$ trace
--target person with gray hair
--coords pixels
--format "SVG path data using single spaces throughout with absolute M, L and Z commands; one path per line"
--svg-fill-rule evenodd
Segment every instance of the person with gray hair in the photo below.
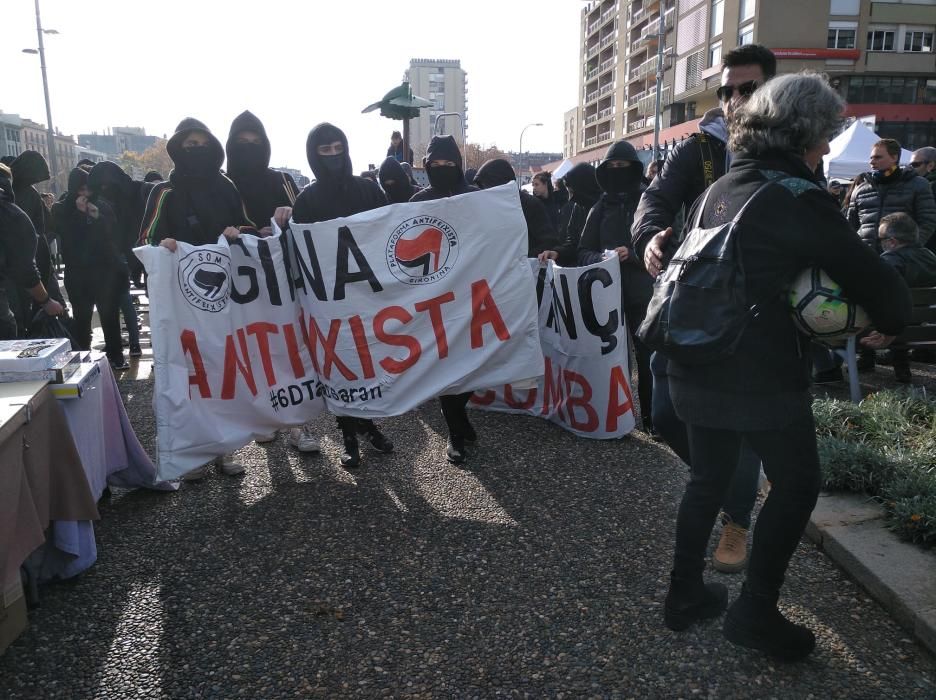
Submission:
M 817 264 L 842 286 L 845 295 L 864 307 L 880 333 L 898 334 L 911 318 L 910 293 L 900 276 L 855 236 L 831 195 L 817 183 L 814 173 L 821 157 L 829 151 L 829 139 L 839 126 L 844 102 L 820 74 L 803 73 L 777 77 L 760 87 L 736 113 L 729 127 L 729 147 L 735 156 L 728 171 L 696 202 L 687 220 L 697 221 L 696 229 L 711 229 L 731 221 L 746 206 L 734 229 L 739 268 L 744 270 L 746 300 L 759 308 L 739 334 L 733 353 L 725 359 L 703 362 L 669 361 L 669 387 L 676 413 L 688 426 L 692 473 L 677 515 L 674 561 L 664 607 L 664 621 L 670 629 L 681 630 L 702 619 L 716 617 L 726 609 L 728 594 L 724 585 L 704 582 L 705 555 L 711 532 L 735 470 L 743 440 L 757 453 L 772 487 L 757 520 L 745 583 L 738 598 L 729 606 L 722 631 L 730 642 L 788 660 L 804 659 L 816 645 L 812 631 L 786 619 L 778 609 L 778 599 L 787 568 L 817 500 L 821 478 L 809 387 L 809 343 L 794 326 L 785 291 L 802 268 Z

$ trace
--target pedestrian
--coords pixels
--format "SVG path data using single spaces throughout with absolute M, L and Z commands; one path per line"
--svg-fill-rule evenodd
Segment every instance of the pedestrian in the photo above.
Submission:
M 0 163 L 0 340 L 14 340 L 20 335 L 16 317 L 10 304 L 11 291 L 25 290 L 35 305 L 51 316 L 61 315 L 65 309 L 59 302 L 50 296 L 42 282 L 35 262 L 36 234 L 29 218 L 15 203 L 11 169 L 5 164 Z
M 413 150 L 408 145 L 405 151 L 402 135 L 399 131 L 393 131 L 391 135 L 390 145 L 386 153 L 387 157 L 391 157 L 401 163 L 405 162 L 412 164 L 414 160 Z
M 555 195 L 550 171 L 540 171 L 533 176 L 532 183 L 533 195 L 539 199 L 545 207 L 551 224 L 554 229 L 557 233 L 560 227 L 561 211 L 562 206 Z
M 741 46 L 725 55 L 722 62 L 721 84 L 717 92 L 721 107 L 707 111 L 700 124 L 700 131 L 677 144 L 670 152 L 661 169 L 641 197 L 633 226 L 635 251 L 652 277 L 656 277 L 674 251 L 685 214 L 704 191 L 727 172 L 732 156 L 727 146 L 728 126 L 736 111 L 750 99 L 756 89 L 776 75 L 776 59 L 770 50 L 760 45 L 749 44 Z M 713 567 L 729 574 L 743 570 L 748 560 L 747 543 L 752 511 L 757 499 L 761 470 L 760 460 L 747 442 L 743 442 L 731 486 L 722 506 L 720 538 L 712 557 Z M 650 357 L 653 377 L 652 414 L 653 426 L 671 449 L 691 468 L 691 457 L 687 427 L 674 410 L 669 390 L 667 358 L 660 352 Z
M 416 190 L 411 183 L 402 165 L 395 158 L 387 157 L 380 166 L 378 170 L 378 181 L 389 203 L 399 203 L 408 202 Z
M 595 176 L 595 169 L 590 163 L 580 163 L 571 168 L 564 179 L 569 199 L 560 212 L 560 225 L 558 233 L 558 245 L 556 249 L 544 251 L 539 257 L 540 261 L 553 260 L 562 266 L 570 267 L 577 265 L 579 243 L 589 213 L 600 197 L 601 191 Z
M 930 184 L 934 198 L 936 198 L 936 147 L 929 146 L 916 150 L 912 155 L 911 161 L 909 165 L 916 174 L 926 179 Z M 930 237 L 929 245 L 931 250 L 936 250 L 936 233 Z
M 731 118 L 729 148 L 734 155 L 729 172 L 710 188 L 699 215 L 698 228 L 712 228 L 732 220 L 757 191 L 736 231 L 745 278 L 746 297 L 761 307 L 741 332 L 736 349 L 729 357 L 702 365 L 669 361 L 669 387 L 677 414 L 686 423 L 689 435 L 692 474 L 678 511 L 674 562 L 664 608 L 666 626 L 680 631 L 698 620 L 715 617 L 725 610 L 728 594 L 724 584 L 704 582 L 705 553 L 710 533 L 735 471 L 742 441 L 746 439 L 761 459 L 772 487 L 757 520 L 746 580 L 726 616 L 723 633 L 733 643 L 790 661 L 805 658 L 815 646 L 815 637 L 807 627 L 793 623 L 778 610 L 778 599 L 786 570 L 818 498 L 821 478 L 809 383 L 808 356 L 804 353 L 783 291 L 806 264 L 818 265 L 841 285 L 846 296 L 865 308 L 880 333 L 898 334 L 911 315 L 909 291 L 897 273 L 857 239 L 830 196 L 813 178 L 819 158 L 830 151 L 828 141 L 839 127 L 844 101 L 822 76 L 808 73 L 776 77 L 758 89 Z M 694 209 L 687 219 L 697 221 Z
M 537 257 L 545 251 L 554 249 L 558 243 L 558 236 L 550 221 L 546 208 L 540 199 L 523 190 L 519 190 L 520 203 L 526 224 L 527 257 Z M 516 181 L 516 176 L 510 163 L 504 159 L 489 159 L 479 168 L 473 183 L 481 189 L 485 189 Z
M 197 246 L 216 243 L 220 235 L 236 240 L 242 226 L 256 231 L 246 214 L 244 206 L 236 187 L 220 170 L 224 157 L 224 150 L 220 142 L 203 123 L 193 118 L 185 118 L 177 127 L 167 144 L 167 152 L 174 166 L 167 181 L 155 184 L 149 194 L 141 227 L 140 241 L 161 246 L 175 253 L 178 241 Z M 222 473 L 231 476 L 242 474 L 246 468 L 230 453 L 219 456 L 218 464 Z M 183 476 L 183 480 L 197 480 L 206 476 L 207 466 L 203 464 Z
M 387 205 L 387 200 L 376 182 L 353 174 L 347 138 L 343 130 L 326 122 L 313 127 L 308 136 L 306 146 L 307 158 L 316 180 L 303 189 L 292 208 L 280 206 L 275 214 L 278 225 L 285 228 L 290 218 L 298 224 L 321 222 L 369 211 Z M 342 465 L 348 468 L 358 467 L 360 463 L 358 435 L 363 435 L 379 453 L 391 453 L 395 447 L 383 434 L 373 420 L 337 415 L 337 422 L 342 433 L 344 449 L 340 459 Z M 311 425 L 291 429 L 289 443 L 301 452 L 319 451 L 319 444 Z
M 435 200 L 476 191 L 479 189 L 465 181 L 462 155 L 454 138 L 450 135 L 438 135 L 431 139 L 423 164 L 431 185 L 412 196 L 411 202 Z M 474 443 L 477 439 L 477 432 L 468 418 L 466 407 L 471 395 L 470 391 L 457 394 L 443 395 L 439 397 L 441 411 L 445 420 L 448 432 L 446 451 L 448 461 L 454 464 L 462 464 L 466 462 L 468 455 L 466 443 Z

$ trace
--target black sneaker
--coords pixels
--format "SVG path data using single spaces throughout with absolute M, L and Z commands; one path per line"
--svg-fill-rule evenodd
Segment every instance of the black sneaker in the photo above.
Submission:
M 380 452 L 386 454 L 393 452 L 394 448 L 394 444 L 387 438 L 382 433 L 376 426 L 372 426 L 365 434 L 368 440 L 373 447 Z
M 130 345 L 129 356 L 132 358 L 137 358 L 142 356 L 142 348 L 138 345 Z
M 450 435 L 447 441 L 447 445 L 446 452 L 448 461 L 453 464 L 463 464 L 467 459 L 467 454 L 465 446 L 465 438 L 458 436 Z
M 724 635 L 731 642 L 737 645 L 761 651 L 780 660 L 789 662 L 802 660 L 810 654 L 815 647 L 815 636 L 810 630 L 803 626 L 795 624 L 785 618 L 777 608 L 775 598 L 749 594 L 743 589 L 741 595 L 728 609 L 723 628 Z
M 118 371 L 123 371 L 129 369 L 130 365 L 128 361 L 122 356 L 119 360 L 115 359 L 109 360 L 111 366 L 113 370 Z
M 664 622 L 669 629 L 675 631 L 683 631 L 695 622 L 716 617 L 727 608 L 728 591 L 725 585 L 718 583 L 705 583 L 701 586 L 691 586 L 687 589 L 682 587 L 677 583 L 673 581 L 667 594 L 664 605 Z
M 344 436 L 344 450 L 340 458 L 341 465 L 347 468 L 355 468 L 359 466 L 360 462 L 360 456 L 358 442 L 355 436 Z
M 834 368 L 815 372 L 813 376 L 813 383 L 821 385 L 826 384 L 841 383 L 844 379 L 843 373 L 841 368 Z

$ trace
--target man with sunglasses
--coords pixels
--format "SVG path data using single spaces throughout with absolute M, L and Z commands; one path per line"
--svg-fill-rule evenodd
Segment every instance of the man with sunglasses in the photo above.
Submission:
M 700 132 L 677 145 L 642 196 L 636 212 L 632 230 L 634 250 L 652 277 L 656 277 L 678 245 L 678 234 L 673 236 L 673 227 L 681 211 L 688 212 L 697 198 L 715 181 L 727 172 L 732 156 L 727 150 L 728 124 L 734 113 L 754 92 L 757 88 L 776 74 L 776 57 L 764 46 L 749 44 L 737 48 L 724 56 L 722 64 L 721 85 L 716 91 L 721 107 L 707 111 L 700 124 Z M 729 492 L 723 505 L 723 527 L 720 540 L 713 557 L 714 568 L 726 572 L 738 572 L 744 569 L 747 559 L 747 534 L 759 484 L 760 461 L 745 442 Z M 684 462 L 691 463 L 686 425 L 676 415 L 669 392 L 666 356 L 656 353 L 650 362 L 653 375 L 652 422 L 659 434 Z
M 925 147 L 914 151 L 912 156 L 910 166 L 916 174 L 926 179 L 930 185 L 935 200 L 936 198 L 936 148 L 932 147 Z M 936 251 L 936 235 L 930 237 L 929 246 L 932 250 Z

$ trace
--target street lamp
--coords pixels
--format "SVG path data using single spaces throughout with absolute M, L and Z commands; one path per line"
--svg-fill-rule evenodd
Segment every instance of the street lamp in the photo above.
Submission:
M 53 192 L 57 194 L 56 177 L 58 172 L 55 154 L 55 147 L 54 130 L 52 122 L 47 74 L 44 51 L 43 34 L 58 35 L 58 31 L 54 29 L 43 29 L 41 23 L 39 0 L 35 0 L 36 20 L 38 43 L 38 49 L 23 49 L 24 53 L 39 54 L 44 93 L 47 121 L 47 145 L 49 156 L 48 161 L 52 177 L 51 184 Z
M 529 123 L 521 130 L 519 146 L 518 167 L 518 176 L 519 186 L 523 186 L 522 177 L 523 154 L 522 143 L 523 135 L 527 128 L 532 126 L 539 127 L 544 125 L 541 123 Z

